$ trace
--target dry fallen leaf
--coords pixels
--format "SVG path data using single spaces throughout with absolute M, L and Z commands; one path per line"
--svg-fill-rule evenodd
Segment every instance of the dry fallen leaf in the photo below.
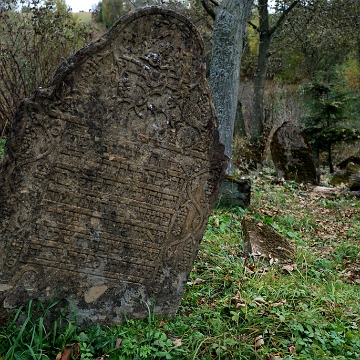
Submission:
M 72 354 L 76 359 L 79 355 L 79 348 L 78 343 L 74 343 L 64 348 L 62 352 L 58 353 L 57 357 L 56 355 L 56 360 L 70 360 Z
M 283 265 L 282 268 L 282 269 L 288 271 L 290 273 L 295 269 L 297 268 L 297 264 L 294 263 L 292 264 Z
M 206 280 L 200 278 L 196 278 L 193 283 L 194 285 L 201 284 L 206 282 Z
M 246 303 L 242 303 L 238 302 L 240 303 L 236 303 L 236 310 L 238 310 L 242 307 L 246 307 Z
M 270 354 L 269 356 L 269 360 L 273 360 L 276 359 L 281 360 L 282 358 L 280 354 Z
M 269 305 L 272 307 L 276 307 L 284 305 L 286 303 L 286 299 L 281 300 L 280 302 L 276 302 Z
M 120 339 L 119 337 L 116 341 L 115 347 L 117 348 L 121 345 L 122 341 L 121 337 Z
M 257 305 L 261 305 L 266 304 L 266 302 L 263 298 L 259 297 L 258 297 L 254 299 L 253 298 L 253 302 L 257 304 Z
M 174 347 L 178 347 L 182 345 L 182 341 L 180 337 L 179 339 L 177 339 L 173 341 L 173 345 Z
M 214 220 L 214 225 L 217 229 L 218 228 L 220 227 L 219 218 L 215 217 Z
M 256 348 L 260 347 L 264 345 L 264 340 L 262 335 L 260 335 L 256 337 L 254 342 L 255 344 L 255 348 Z

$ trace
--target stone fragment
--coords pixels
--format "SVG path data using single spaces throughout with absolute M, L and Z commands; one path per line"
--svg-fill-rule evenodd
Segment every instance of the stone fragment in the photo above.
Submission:
M 360 172 L 360 164 L 350 161 L 352 162 L 350 162 L 346 165 L 345 169 L 347 172 L 352 174 L 356 174 Z
M 337 190 L 336 188 L 320 186 L 317 186 L 313 188 L 312 191 L 316 193 L 320 193 L 324 195 L 332 195 L 336 194 Z
M 353 192 L 355 192 L 360 191 L 360 173 L 353 175 L 350 177 L 349 186 L 349 190 Z
M 268 262 L 285 261 L 294 258 L 294 250 L 287 240 L 273 228 L 256 220 L 246 216 L 242 219 L 242 229 L 244 237 L 244 250 L 246 256 L 250 256 L 257 261 L 264 261 Z
M 357 155 L 349 157 L 341 162 L 337 165 L 340 169 L 335 172 L 330 180 L 330 184 L 334 185 L 338 185 L 345 184 L 348 186 L 350 191 L 356 191 L 360 190 L 359 180 L 360 166 L 360 158 L 358 153 Z
M 246 178 L 237 178 L 226 174 L 221 184 L 218 201 L 218 205 L 223 206 L 239 206 L 243 208 L 247 208 L 249 206 L 251 197 L 251 183 L 250 179 Z
M 257 160 L 259 157 L 259 151 L 256 147 L 251 145 L 246 139 L 242 138 L 235 138 L 233 146 L 233 157 L 234 167 L 239 170 L 240 174 L 244 174 L 247 175 L 261 171 L 261 167 L 258 166 Z
M 356 174 L 359 173 L 360 169 L 360 165 L 352 161 L 348 161 L 344 169 L 340 170 L 337 170 L 333 175 L 330 181 L 331 186 L 332 185 L 337 185 L 346 184 L 350 183 Z
M 351 156 L 340 162 L 337 166 L 339 169 L 344 170 L 348 165 L 348 164 L 352 162 L 354 164 L 360 167 L 360 152 L 358 155 L 352 156 Z
M 298 127 L 295 126 L 288 122 L 284 122 L 275 132 L 270 143 L 272 157 L 277 173 L 278 178 L 283 178 L 286 180 L 294 180 L 299 183 L 305 183 L 318 184 L 318 178 L 312 154 L 311 148 L 305 136 Z
M 227 163 L 223 146 L 219 143 L 216 121 L 210 92 L 205 78 L 203 43 L 194 25 L 177 13 L 151 6 L 135 12 L 119 20 L 110 31 L 97 41 L 78 51 L 59 66 L 48 88 L 37 90 L 31 98 L 24 101 L 17 113 L 1 164 L 0 183 L 0 318 L 4 318 L 9 311 L 35 298 L 47 304 L 55 294 L 69 301 L 80 325 L 121 323 L 125 317 L 139 318 L 148 316 L 148 307 L 159 315 L 173 315 L 177 311 L 212 208 L 215 203 Z
M 349 181 L 351 173 L 350 173 L 345 170 L 337 170 L 332 176 L 329 182 L 332 185 L 337 186 L 343 184 L 347 184 Z

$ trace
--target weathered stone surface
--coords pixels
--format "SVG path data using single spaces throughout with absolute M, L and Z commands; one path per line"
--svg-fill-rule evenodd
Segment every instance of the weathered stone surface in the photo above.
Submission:
M 258 165 L 257 160 L 260 156 L 257 149 L 249 143 L 246 139 L 242 138 L 235 138 L 234 141 L 233 158 L 234 166 L 238 169 L 241 174 L 248 175 L 252 173 L 257 173 L 262 170 Z
M 305 136 L 298 127 L 295 126 L 288 122 L 284 122 L 275 132 L 271 141 L 271 152 L 273 161 L 277 171 L 277 176 L 286 180 L 294 180 L 300 183 L 308 183 L 317 184 L 318 182 L 317 174 L 310 146 Z
M 251 183 L 250 179 L 246 178 L 238 178 L 226 174 L 221 184 L 220 190 L 218 198 L 218 204 L 221 206 L 239 206 L 243 208 L 247 208 L 250 204 L 251 194 Z
M 343 170 L 337 170 L 333 175 L 330 181 L 331 186 L 332 185 L 337 185 L 346 184 L 350 183 L 353 176 L 357 174 L 360 170 L 360 166 L 355 163 L 351 161 L 349 161 Z
M 360 173 L 353 175 L 350 177 L 349 186 L 349 190 L 354 192 L 356 191 L 360 191 Z
M 253 257 L 257 261 L 272 261 L 270 259 L 282 261 L 290 259 L 294 257 L 294 250 L 287 240 L 273 228 L 265 224 L 259 222 L 254 219 L 245 216 L 242 221 L 242 229 L 244 236 L 244 247 L 245 255 Z
M 346 171 L 352 174 L 358 174 L 356 173 L 360 172 L 360 164 L 358 164 L 354 162 L 349 162 L 345 168 Z
M 151 7 L 122 18 L 110 31 L 96 42 L 82 49 L 60 65 L 48 89 L 41 89 L 23 103 L 17 114 L 1 165 L 0 180 L 0 307 L 2 313 L 36 298 L 46 302 L 58 291 L 58 295 L 70 301 L 80 324 L 93 323 L 107 324 L 122 322 L 124 314 L 134 318 L 148 316 L 147 304 L 155 307 L 155 313 L 173 315 L 177 310 L 210 213 L 216 201 L 219 187 L 228 162 L 219 143 L 214 110 L 202 62 L 204 57 L 202 41 L 195 27 L 183 17 L 173 12 Z
M 342 161 L 338 164 L 337 163 L 337 167 L 343 170 L 347 167 L 349 163 L 352 163 L 359 167 L 360 167 L 360 152 L 358 155 L 352 156 L 349 157 Z
M 316 193 L 321 193 L 321 195 L 325 196 L 329 195 L 331 196 L 336 194 L 337 193 L 337 189 L 332 187 L 317 186 L 313 188 L 312 191 Z
M 329 182 L 332 185 L 337 186 L 335 185 L 347 184 L 349 181 L 351 173 L 350 173 L 345 170 L 337 170 L 332 176 L 332 177 Z

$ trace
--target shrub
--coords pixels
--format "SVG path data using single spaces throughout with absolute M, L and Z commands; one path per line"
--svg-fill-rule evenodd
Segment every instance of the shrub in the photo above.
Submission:
M 23 98 L 28 97 L 39 87 L 47 85 L 54 71 L 63 58 L 67 57 L 90 40 L 92 31 L 89 25 L 80 24 L 67 7 L 64 0 L 47 0 L 43 2 L 39 0 L 31 0 L 26 2 L 26 6 L 21 6 L 25 4 L 25 0 L 20 1 L 20 7 L 23 11 L 18 11 L 14 0 L 6 0 L 1 3 L 0 10 L 0 122 L 0 135 L 5 136 L 14 117 L 15 112 Z

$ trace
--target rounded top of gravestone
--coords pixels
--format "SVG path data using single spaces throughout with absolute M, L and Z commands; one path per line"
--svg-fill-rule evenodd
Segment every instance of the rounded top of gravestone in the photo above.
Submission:
M 310 145 L 304 133 L 296 126 L 289 122 L 285 122 L 276 130 L 271 140 L 270 146 L 272 158 L 277 172 L 277 176 L 286 180 L 294 180 L 300 183 L 307 183 L 318 184 L 318 178 L 314 162 Z
M 136 50 L 140 55 L 140 49 L 143 51 L 142 57 L 153 64 L 163 65 L 169 57 L 170 53 L 175 51 L 174 39 L 180 41 L 185 40 L 185 45 L 204 63 L 205 54 L 203 41 L 200 33 L 194 24 L 184 16 L 172 10 L 163 8 L 156 6 L 150 6 L 137 9 L 122 17 L 113 25 L 107 33 L 102 36 L 96 41 L 84 47 L 60 64 L 52 78 L 50 86 L 58 85 L 62 79 L 75 69 L 90 56 L 107 46 L 113 41 L 118 42 L 118 37 L 121 37 L 121 50 L 126 54 L 131 54 Z M 166 22 L 166 18 L 171 18 L 179 20 L 176 30 L 180 30 L 177 37 L 173 37 L 171 42 L 167 41 L 167 35 L 164 29 L 164 21 L 155 20 L 147 30 L 146 36 L 150 38 L 154 37 L 162 40 L 158 53 L 153 52 L 153 49 L 147 48 L 148 41 L 141 37 L 137 37 L 137 33 L 143 30 L 137 25 L 142 24 L 141 19 L 146 17 L 159 15 Z M 139 49 L 133 45 L 143 45 Z M 202 70 L 205 76 L 205 67 L 203 66 Z

